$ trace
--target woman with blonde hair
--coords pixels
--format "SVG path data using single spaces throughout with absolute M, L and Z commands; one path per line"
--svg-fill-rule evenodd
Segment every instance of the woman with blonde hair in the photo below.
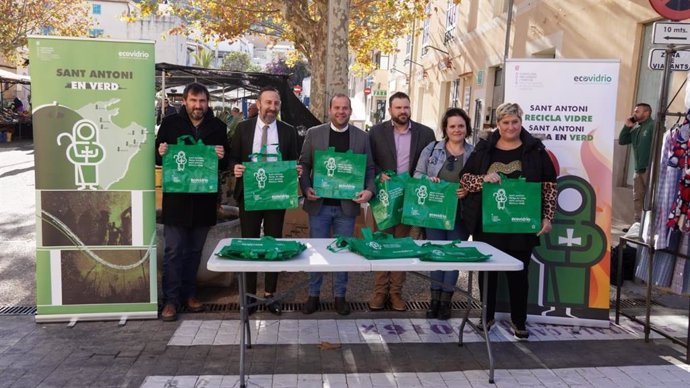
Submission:
M 514 336 L 521 341 L 530 337 L 526 327 L 528 290 L 528 268 L 533 248 L 539 244 L 539 237 L 551 231 L 551 221 L 554 215 L 556 206 L 556 171 L 543 143 L 528 132 L 522 125 L 523 112 L 518 104 L 507 102 L 499 106 L 496 111 L 498 129 L 476 145 L 475 150 L 467 162 L 461 174 L 461 183 L 469 192 L 464 204 L 463 219 L 474 240 L 486 242 L 518 259 L 524 263 L 523 271 L 505 271 L 509 290 L 511 322 Z M 501 183 L 501 175 L 510 178 L 524 177 L 528 182 L 542 182 L 542 226 L 538 233 L 489 233 L 482 230 L 481 190 L 484 183 Z M 490 330 L 494 322 L 497 282 L 497 272 L 489 272 L 488 276 L 487 295 L 482 295 L 487 304 L 486 321 L 479 324 Z M 483 294 L 483 278 L 480 274 L 480 290 Z

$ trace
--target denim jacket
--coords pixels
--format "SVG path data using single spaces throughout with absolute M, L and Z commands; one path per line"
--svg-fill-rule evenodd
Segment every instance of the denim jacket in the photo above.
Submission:
M 437 177 L 447 158 L 445 146 L 447 141 L 444 138 L 444 140 L 433 142 L 426 146 L 420 155 L 418 163 L 415 170 L 414 177 L 419 178 L 423 176 L 433 177 Z M 466 142 L 464 144 L 463 165 L 466 163 L 474 147 L 474 146 Z

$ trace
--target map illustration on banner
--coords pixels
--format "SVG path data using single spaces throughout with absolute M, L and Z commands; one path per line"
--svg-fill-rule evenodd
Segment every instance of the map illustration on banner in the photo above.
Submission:
M 619 63 L 613 60 L 511 59 L 506 64 L 505 101 L 519 103 L 523 109 L 523 127 L 543 141 L 556 168 L 558 193 L 556 214 L 552 222 L 552 231 L 541 238 L 540 246 L 535 248 L 529 269 L 530 289 L 528 311 L 531 320 L 559 324 L 602 325 L 608 323 L 610 272 L 610 238 L 612 207 L 612 187 L 613 151 Z
M 154 47 L 152 42 L 135 42 L 43 37 L 32 37 L 29 42 L 32 73 L 32 87 L 36 187 L 37 193 L 36 273 L 37 297 L 37 321 L 91 320 L 157 317 L 157 298 L 154 166 L 154 116 L 148 107 L 154 100 Z

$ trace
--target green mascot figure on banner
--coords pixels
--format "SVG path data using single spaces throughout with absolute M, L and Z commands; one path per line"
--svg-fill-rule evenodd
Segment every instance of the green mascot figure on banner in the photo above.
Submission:
M 531 267 L 530 284 L 542 284 L 544 294 L 539 301 L 536 292 L 532 292 L 529 299 L 534 309 L 534 303 L 548 309 L 541 312 L 541 315 L 586 318 L 597 318 L 584 316 L 577 310 L 587 311 L 589 297 L 591 268 L 602 260 L 606 253 L 606 235 L 596 223 L 596 194 L 590 184 L 579 176 L 562 176 L 557 180 L 558 193 L 557 208 L 551 233 L 543 237 L 541 245 L 535 248 L 533 259 L 539 264 Z M 540 287 L 535 287 L 530 291 L 537 291 Z
M 90 121 L 85 119 L 77 122 L 72 129 L 72 134 L 66 133 L 61 133 L 57 138 L 58 145 L 62 145 L 62 139 L 66 138 L 70 140 L 66 150 L 66 155 L 69 162 L 73 164 L 74 168 L 74 180 L 78 190 L 98 190 L 99 183 L 97 166 L 102 163 L 105 157 L 103 147 L 99 142 L 98 130 L 95 125 Z

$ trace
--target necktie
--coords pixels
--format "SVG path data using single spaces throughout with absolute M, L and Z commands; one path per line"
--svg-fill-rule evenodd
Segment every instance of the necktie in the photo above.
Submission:
M 268 125 L 264 125 L 262 129 L 261 140 L 261 150 L 260 152 L 264 153 L 268 153 L 267 144 L 267 131 L 269 127 Z M 261 159 L 262 161 L 266 161 L 267 159 L 264 155 Z

